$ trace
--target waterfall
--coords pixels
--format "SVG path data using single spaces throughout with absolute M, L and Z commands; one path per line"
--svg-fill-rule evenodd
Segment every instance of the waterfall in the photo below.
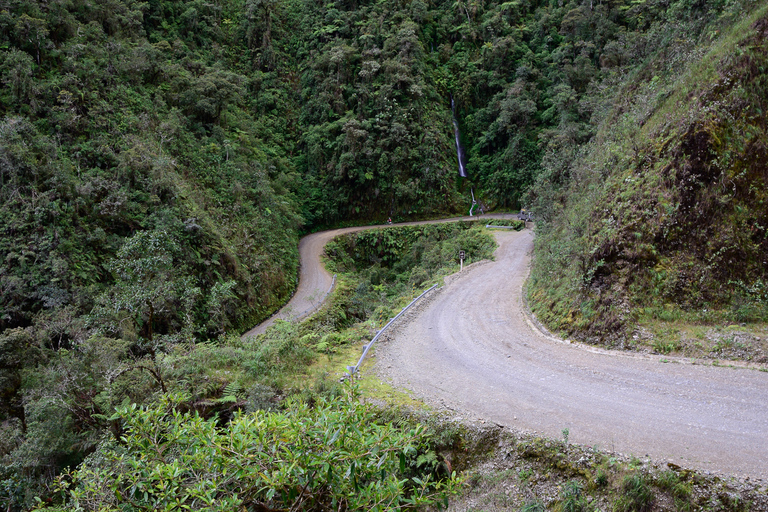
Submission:
M 467 178 L 468 176 L 465 169 L 466 159 L 465 153 L 460 141 L 460 132 L 455 110 L 455 106 L 453 97 L 451 93 L 451 105 L 455 139 L 459 169 L 459 173 L 460 177 Z

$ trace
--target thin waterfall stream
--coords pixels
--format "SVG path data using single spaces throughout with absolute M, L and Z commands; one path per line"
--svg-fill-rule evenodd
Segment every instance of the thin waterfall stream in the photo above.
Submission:
M 466 156 L 460 140 L 460 131 L 458 121 L 456 116 L 454 99 L 451 94 L 451 105 L 456 147 L 459 167 L 459 176 L 467 179 L 468 175 L 465 168 L 466 162 Z
M 452 119 L 453 123 L 457 156 L 459 167 L 459 174 L 463 179 L 468 177 L 466 170 L 466 155 L 460 139 L 460 131 L 458 121 L 456 114 L 455 103 L 451 93 L 451 101 Z M 472 204 L 469 211 L 469 216 L 473 216 L 473 211 L 477 204 L 476 200 L 475 200 L 473 188 L 471 188 Z

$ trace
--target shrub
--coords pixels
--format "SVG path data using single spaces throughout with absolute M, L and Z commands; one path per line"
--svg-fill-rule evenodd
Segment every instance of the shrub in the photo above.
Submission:
M 614 512 L 645 512 L 650 511 L 653 501 L 653 495 L 650 488 L 645 479 L 640 473 L 634 473 L 625 477 L 622 482 L 621 487 L 622 494 L 614 505 Z
M 525 228 L 525 222 L 519 220 L 509 219 L 491 219 L 486 222 L 486 225 L 493 226 L 509 227 L 513 227 L 517 232 Z
M 181 412 L 178 407 L 179 397 L 165 395 L 160 404 L 146 407 L 131 406 L 119 408 L 113 419 L 123 422 L 124 434 L 119 441 L 108 440 L 75 471 L 67 472 L 56 481 L 69 510 L 173 510 L 177 509 L 227 511 L 251 508 L 303 510 L 386 510 L 432 503 L 443 493 L 452 490 L 453 480 L 444 484 L 431 481 L 430 477 L 407 472 L 406 460 L 416 454 L 424 439 L 421 427 L 410 429 L 376 422 L 373 407 L 363 404 L 353 392 L 337 399 L 318 398 L 314 408 L 301 401 L 288 399 L 285 412 L 259 412 L 239 415 L 224 429 L 218 428 L 215 419 L 205 420 L 197 414 Z
M 585 497 L 583 496 L 581 487 L 579 483 L 575 481 L 570 481 L 565 484 L 561 493 L 561 501 L 556 508 L 557 511 L 562 512 L 581 512 L 587 510 L 587 503 Z
M 690 510 L 691 507 L 690 500 L 692 492 L 691 484 L 683 482 L 675 471 L 668 470 L 661 473 L 656 480 L 656 486 L 662 489 L 669 491 L 672 495 L 677 509 L 681 511 Z
M 546 507 L 539 501 L 533 501 L 525 504 L 521 507 L 520 512 L 546 512 Z
M 604 470 L 600 469 L 597 473 L 594 480 L 596 486 L 599 487 L 605 487 L 608 483 L 608 479 L 607 475 Z

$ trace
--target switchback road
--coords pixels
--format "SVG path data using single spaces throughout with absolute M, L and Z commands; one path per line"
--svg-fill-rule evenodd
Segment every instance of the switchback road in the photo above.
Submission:
M 495 235 L 499 244 L 495 261 L 470 268 L 447 284 L 405 325 L 400 326 L 393 340 L 376 348 L 377 370 L 383 378 L 431 402 L 442 404 L 469 419 L 482 419 L 520 430 L 536 431 L 559 439 L 567 427 L 571 441 L 638 456 L 670 461 L 682 466 L 768 480 L 768 373 L 755 370 L 691 364 L 658 357 L 603 350 L 569 344 L 543 334 L 531 325 L 522 301 L 522 286 L 527 276 L 534 236 L 527 230 L 520 232 L 499 232 Z M 359 227 L 316 233 L 303 238 L 300 243 L 301 275 L 298 289 L 290 303 L 274 317 L 245 335 L 262 333 L 276 318 L 288 318 L 315 306 L 331 284 L 331 276 L 319 262 L 325 244 L 336 235 L 369 228 Z
M 606 351 L 570 344 L 545 335 L 533 327 L 522 302 L 522 286 L 527 276 L 533 242 L 531 230 L 519 232 L 502 232 L 495 234 L 499 245 L 494 262 L 476 266 L 446 285 L 408 324 L 400 327 L 393 339 L 377 348 L 377 368 L 382 377 L 432 402 L 440 403 L 471 419 L 480 418 L 525 431 L 537 431 L 558 439 L 567 427 L 571 441 L 638 456 L 670 461 L 682 466 L 756 478 L 768 479 L 768 373 L 755 370 L 690 364 L 624 352 Z
M 315 308 L 332 285 L 332 276 L 324 267 L 321 262 L 321 258 L 325 245 L 336 236 L 364 230 L 389 227 L 386 225 L 366 226 L 352 227 L 313 233 L 302 238 L 299 243 L 300 269 L 299 283 L 295 294 L 287 304 L 273 316 L 247 332 L 242 336 L 254 336 L 262 333 L 278 319 L 287 320 L 298 317 Z M 482 216 L 468 217 L 461 217 L 428 221 L 419 221 L 393 224 L 393 226 L 403 226 L 452 222 L 463 220 L 468 221 L 473 220 L 481 222 L 492 218 L 517 218 L 514 214 L 491 214 Z

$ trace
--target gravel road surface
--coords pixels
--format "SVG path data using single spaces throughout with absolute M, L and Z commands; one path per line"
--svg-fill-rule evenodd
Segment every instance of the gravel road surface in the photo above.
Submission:
M 377 370 L 384 380 L 409 389 L 424 400 L 455 410 L 457 415 L 470 420 L 482 419 L 520 430 L 561 438 L 563 429 L 569 429 L 569 440 L 613 451 L 673 462 L 682 466 L 745 477 L 768 479 L 768 373 L 747 369 L 680 363 L 667 358 L 601 350 L 565 342 L 539 332 L 532 324 L 522 302 L 522 286 L 527 276 L 533 242 L 531 230 L 496 233 L 500 245 L 494 262 L 473 265 L 456 275 L 394 330 L 388 341 L 376 347 Z M 262 332 L 278 318 L 289 319 L 315 307 L 331 285 L 332 277 L 319 262 L 325 244 L 336 235 L 384 226 L 366 226 L 315 233 L 302 238 L 299 247 L 301 262 L 300 283 L 292 300 L 274 316 L 244 335 L 254 335 Z
M 339 235 L 370 229 L 389 227 L 389 225 L 379 225 L 352 227 L 314 233 L 303 237 L 299 242 L 300 270 L 299 283 L 293 297 L 287 304 L 274 315 L 262 323 L 248 331 L 243 336 L 254 336 L 262 333 L 278 319 L 287 320 L 295 318 L 302 318 L 315 309 L 328 291 L 332 283 L 332 276 L 323 266 L 320 259 L 323 253 L 324 247 L 330 240 Z M 493 218 L 517 218 L 514 214 L 490 214 L 481 216 L 451 218 L 431 221 L 419 221 L 393 224 L 393 226 L 404 226 L 474 220 L 482 221 Z
M 569 440 L 621 453 L 673 462 L 681 466 L 744 477 L 768 479 L 768 373 L 750 369 L 697 365 L 650 356 L 601 350 L 560 341 L 535 329 L 522 304 L 522 287 L 528 272 L 533 241 L 532 231 L 496 233 L 499 244 L 495 262 L 474 266 L 450 281 L 376 349 L 376 369 L 382 378 L 428 401 L 451 409 L 468 420 L 482 419 L 520 430 L 561 438 L 563 429 L 569 429 Z

